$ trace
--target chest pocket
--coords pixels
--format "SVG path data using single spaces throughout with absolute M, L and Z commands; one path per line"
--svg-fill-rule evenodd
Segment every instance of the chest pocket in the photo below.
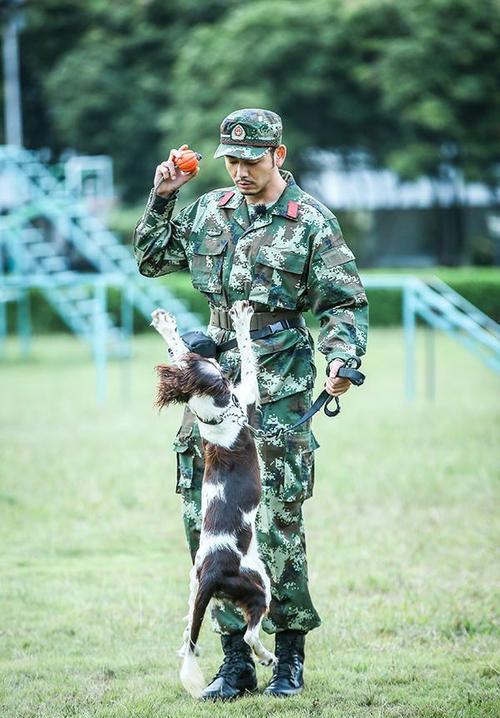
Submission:
M 249 299 L 266 304 L 272 308 L 281 307 L 288 309 L 296 309 L 299 292 L 303 285 L 302 278 L 307 259 L 307 252 L 301 253 L 297 251 L 279 251 L 271 246 L 260 246 L 255 261 L 255 272 Z
M 191 274 L 193 286 L 203 292 L 219 294 L 222 292 L 222 271 L 225 252 L 229 237 L 221 228 L 209 228 L 204 231 L 203 236 L 198 239 L 193 248 Z

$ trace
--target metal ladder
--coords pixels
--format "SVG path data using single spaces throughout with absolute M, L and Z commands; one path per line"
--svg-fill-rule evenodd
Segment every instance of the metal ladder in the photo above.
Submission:
M 5 286 L 15 292 L 16 278 L 30 277 L 33 286 L 37 286 L 53 309 L 63 320 L 73 333 L 93 347 L 96 339 L 96 326 L 100 328 L 106 338 L 107 350 L 113 356 L 127 356 L 129 352 L 128 335 L 122 328 L 116 326 L 111 314 L 103 308 L 102 300 L 96 296 L 94 283 L 86 283 L 82 276 L 70 270 L 67 258 L 63 255 L 57 253 L 53 243 L 47 241 L 45 233 L 33 226 L 17 226 L 7 217 L 0 224 L 0 248 L 4 247 L 4 254 L 9 266 L 4 276 Z
M 426 283 L 417 279 L 414 283 L 414 294 L 415 310 L 427 323 L 436 328 L 443 330 L 483 361 L 486 366 L 500 373 L 500 325 L 484 313 L 441 280 L 436 277 Z
M 0 174 L 6 166 L 15 179 L 15 191 L 21 200 L 11 208 L 10 214 L 18 226 L 30 229 L 35 218 L 44 217 L 48 219 L 53 229 L 83 258 L 100 273 L 115 274 L 124 277 L 130 290 L 131 303 L 149 322 L 151 313 L 156 307 L 160 306 L 175 314 L 181 333 L 200 326 L 200 319 L 186 308 L 184 303 L 158 282 L 139 276 L 135 261 L 129 248 L 123 245 L 115 235 L 107 229 L 97 217 L 91 215 L 76 195 L 66 190 L 63 184 L 57 180 L 33 152 L 20 148 L 0 145 Z M 27 241 L 27 254 L 32 255 L 29 244 L 38 244 L 37 251 L 45 258 L 40 267 L 50 275 L 68 271 L 68 264 L 63 251 L 57 249 L 46 233 L 41 232 L 36 242 Z M 57 301 L 55 307 L 64 307 L 64 303 Z M 61 315 L 66 320 L 73 312 Z

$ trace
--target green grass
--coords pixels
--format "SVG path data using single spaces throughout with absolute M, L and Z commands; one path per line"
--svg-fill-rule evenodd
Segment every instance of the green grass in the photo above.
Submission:
M 365 367 L 368 377 L 365 387 L 349 391 L 338 419 L 315 418 L 315 431 L 320 442 L 314 496 L 305 505 L 311 590 L 324 624 L 308 637 L 304 695 L 284 701 L 256 696 L 226 706 L 198 704 L 181 689 L 175 650 L 180 646 L 187 597 L 189 561 L 181 525 L 179 497 L 174 493 L 174 454 L 169 450 L 180 417 L 178 406 L 158 415 L 152 406 L 155 381 L 153 367 L 165 354 L 157 336 L 142 336 L 135 341 L 135 357 L 128 375 L 115 363 L 110 369 L 110 400 L 103 409 L 95 404 L 93 368 L 84 349 L 67 335 L 36 339 L 31 360 L 19 361 L 12 341 L 0 369 L 0 679 L 0 715 L 10 718 L 114 717 L 195 718 L 199 716 L 301 717 L 359 717 L 444 718 L 499 715 L 500 675 L 497 577 L 498 517 L 498 378 L 446 338 L 438 338 L 437 399 L 425 400 L 422 370 L 419 400 L 411 407 L 403 401 L 402 338 L 400 330 L 374 330 Z M 207 619 L 202 632 L 201 665 L 208 679 L 220 663 L 220 647 Z M 259 682 L 263 687 L 270 673 L 259 666 Z

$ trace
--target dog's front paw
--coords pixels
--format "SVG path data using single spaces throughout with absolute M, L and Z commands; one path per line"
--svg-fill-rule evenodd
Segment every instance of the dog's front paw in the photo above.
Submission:
M 248 300 L 240 300 L 235 302 L 234 303 L 229 312 L 235 332 L 241 329 L 249 329 L 251 318 L 254 313 L 254 310 Z
M 162 333 L 165 331 L 171 331 L 176 329 L 176 322 L 174 316 L 169 313 L 165 310 L 161 308 L 157 308 L 151 313 L 152 319 L 151 324 L 158 332 Z

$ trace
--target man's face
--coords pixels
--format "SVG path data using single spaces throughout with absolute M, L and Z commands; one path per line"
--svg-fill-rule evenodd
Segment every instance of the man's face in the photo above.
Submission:
M 265 153 L 261 158 L 254 160 L 245 159 L 245 160 L 230 156 L 224 156 L 226 168 L 234 183 L 243 195 L 248 196 L 258 196 L 264 193 L 278 170 L 277 165 L 273 160 L 274 149 Z

